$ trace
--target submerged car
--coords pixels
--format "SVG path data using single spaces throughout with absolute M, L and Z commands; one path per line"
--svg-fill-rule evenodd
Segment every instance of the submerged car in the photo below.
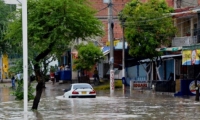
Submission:
M 73 83 L 75 84 L 71 84 L 69 88 L 70 89 L 65 89 L 64 92 L 65 92 L 63 97 L 68 98 L 96 98 L 96 93 L 92 86 L 90 84 L 86 83 Z

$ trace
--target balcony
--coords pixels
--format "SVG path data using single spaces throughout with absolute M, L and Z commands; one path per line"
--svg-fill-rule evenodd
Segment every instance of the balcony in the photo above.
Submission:
M 177 47 L 188 46 L 193 45 L 197 43 L 197 36 L 192 36 L 194 37 L 190 36 L 185 36 L 187 37 L 175 37 L 172 41 L 172 47 Z

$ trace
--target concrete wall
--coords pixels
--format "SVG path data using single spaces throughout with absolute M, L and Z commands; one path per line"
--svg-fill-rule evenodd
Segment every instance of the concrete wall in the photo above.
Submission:
M 127 69 L 127 78 L 129 78 L 135 80 L 137 76 L 138 77 L 146 77 L 146 73 L 144 68 L 142 68 L 144 67 L 142 66 L 146 67 L 146 64 L 143 64 L 143 66 L 142 65 L 133 66 L 128 68 Z
M 165 79 L 168 79 L 171 72 L 174 73 L 174 59 L 173 59 L 166 61 L 166 67 L 167 65 L 166 70 L 166 76 L 167 78 Z

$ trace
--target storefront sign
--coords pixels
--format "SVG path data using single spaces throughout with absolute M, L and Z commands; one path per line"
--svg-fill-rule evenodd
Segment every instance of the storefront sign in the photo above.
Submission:
M 195 87 L 196 89 L 195 85 L 195 81 L 192 81 L 189 85 L 189 89 L 192 94 L 196 94 L 196 90 Z M 197 86 L 200 87 L 200 81 L 197 81 Z
M 199 56 L 198 55 L 200 54 L 200 50 L 199 49 L 195 49 L 193 50 L 186 50 L 182 51 L 182 65 L 196 65 L 200 64 Z
M 146 81 L 133 81 L 133 88 L 144 88 L 148 87 L 148 82 Z

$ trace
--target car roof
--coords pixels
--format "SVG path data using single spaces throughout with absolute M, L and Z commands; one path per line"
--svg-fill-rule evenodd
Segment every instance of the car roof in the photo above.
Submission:
M 70 84 L 73 85 L 91 85 L 87 83 L 72 83 L 74 84 Z

